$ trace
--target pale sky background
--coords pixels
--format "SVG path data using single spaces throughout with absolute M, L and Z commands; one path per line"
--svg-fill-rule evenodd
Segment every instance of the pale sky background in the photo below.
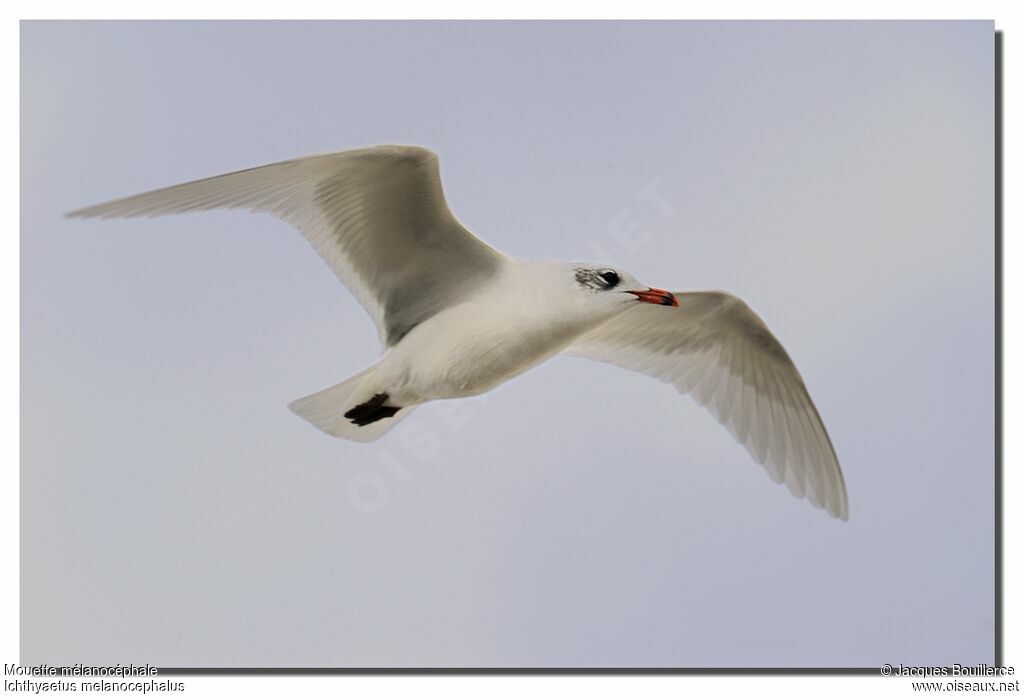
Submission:
M 848 666 L 970 664 L 993 660 L 993 23 L 96 23 L 22 24 L 22 663 L 147 663 L 165 666 Z M 711 416 L 667 385 L 609 366 L 560 357 L 478 399 L 422 407 L 386 439 L 370 446 L 327 438 L 287 411 L 285 403 L 354 374 L 375 360 L 378 348 L 373 324 L 296 231 L 268 216 L 229 212 L 129 221 L 65 221 L 64 211 L 153 188 L 291 157 L 379 143 L 417 143 L 439 151 L 448 202 L 469 229 L 513 257 L 615 261 L 649 284 L 676 289 L 728 289 L 757 310 L 797 362 L 835 443 L 849 490 L 851 520 L 840 524 L 774 484 Z M 653 182 L 671 211 L 636 197 Z M 614 233 L 633 222 L 639 244 L 623 244 Z

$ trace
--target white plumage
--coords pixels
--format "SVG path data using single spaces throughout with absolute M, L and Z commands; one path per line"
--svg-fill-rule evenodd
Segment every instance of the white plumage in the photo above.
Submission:
M 324 432 L 350 440 L 367 441 L 380 437 L 421 402 L 483 393 L 560 352 L 612 363 L 666 381 L 707 407 L 766 469 L 771 478 L 841 520 L 848 517 L 846 491 L 837 458 L 821 420 L 792 361 L 761 320 L 740 300 L 725 293 L 685 292 L 674 294 L 645 286 L 623 270 L 601 265 L 517 261 L 500 254 L 464 229 L 449 210 L 443 195 L 436 154 L 419 147 L 384 146 L 297 159 L 179 185 L 75 211 L 68 216 L 89 217 L 151 216 L 221 208 L 241 208 L 273 214 L 297 227 L 374 319 L 385 352 L 377 364 L 339 384 L 291 403 L 291 409 Z

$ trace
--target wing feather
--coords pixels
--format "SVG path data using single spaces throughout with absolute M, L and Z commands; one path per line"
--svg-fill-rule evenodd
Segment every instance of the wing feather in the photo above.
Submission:
M 420 322 L 453 303 L 494 274 L 507 259 L 468 232 L 451 213 L 444 198 L 437 157 L 431 150 L 409 146 L 382 146 L 290 160 L 169 187 L 74 211 L 68 217 L 147 217 L 204 210 L 241 208 L 273 215 L 296 226 L 374 320 L 383 344 L 391 347 Z
M 721 292 L 681 292 L 679 308 L 668 308 L 641 303 L 575 341 L 565 353 L 591 358 L 641 372 L 673 385 L 706 407 L 765 469 L 773 481 L 784 484 L 796 497 L 806 497 L 811 504 L 842 520 L 848 519 L 847 495 L 840 467 L 828 434 L 798 372 L 785 350 L 756 314 L 742 300 Z

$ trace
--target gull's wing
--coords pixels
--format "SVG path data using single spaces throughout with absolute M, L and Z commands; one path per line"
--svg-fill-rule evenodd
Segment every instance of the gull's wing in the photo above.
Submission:
M 806 496 L 812 504 L 845 521 L 848 517 L 847 497 L 841 470 L 826 430 L 798 372 L 785 350 L 757 315 L 737 297 L 717 292 L 678 292 L 679 308 L 669 308 L 640 303 L 577 340 L 564 353 L 603 361 L 643 373 L 674 385 L 681 393 L 688 393 L 714 414 L 765 468 L 775 483 L 783 482 L 796 497 Z
M 221 208 L 240 208 L 270 213 L 297 227 L 364 307 L 377 326 L 383 344 L 391 347 L 416 325 L 464 297 L 491 277 L 507 259 L 468 232 L 454 217 L 444 199 L 436 154 L 429 150 L 410 146 L 383 146 L 296 159 L 174 186 L 75 211 L 69 217 L 115 217 L 152 216 Z

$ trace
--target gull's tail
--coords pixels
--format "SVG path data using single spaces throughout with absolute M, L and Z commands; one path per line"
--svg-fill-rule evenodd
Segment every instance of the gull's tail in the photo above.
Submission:
M 354 441 L 365 442 L 376 440 L 393 427 L 411 411 L 412 407 L 402 407 L 389 404 L 386 386 L 377 384 L 375 365 L 338 384 L 291 402 L 288 406 L 296 414 L 329 435 Z

